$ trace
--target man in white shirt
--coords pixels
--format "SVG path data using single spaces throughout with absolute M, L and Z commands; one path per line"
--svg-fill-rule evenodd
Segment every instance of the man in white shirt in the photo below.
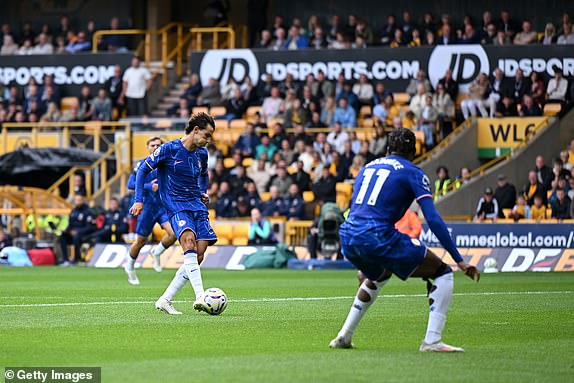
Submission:
M 338 153 L 343 153 L 344 147 L 345 142 L 349 140 L 349 135 L 342 130 L 342 124 L 338 121 L 334 125 L 335 130 L 330 132 L 327 136 L 327 141 Z
M 49 42 L 47 37 L 46 34 L 42 33 L 38 35 L 38 44 L 32 48 L 32 54 L 53 54 L 53 45 Z
M 548 102 L 564 102 L 568 87 L 568 81 L 562 77 L 562 70 L 558 68 L 554 69 L 555 73 L 555 77 L 550 80 L 547 87 L 547 98 Z
M 127 106 L 127 116 L 140 116 L 146 114 L 145 101 L 145 95 L 147 90 L 149 90 L 152 84 L 152 77 L 150 72 L 144 67 L 140 66 L 140 59 L 135 55 L 132 59 L 131 67 L 126 70 L 123 76 L 123 86 L 122 93 L 120 96 L 120 103 L 125 99 L 125 103 Z
M 268 121 L 275 118 L 282 112 L 283 100 L 280 96 L 279 88 L 275 87 L 271 87 L 271 93 L 270 97 L 266 97 L 263 102 L 261 112 L 262 118 L 263 116 L 264 121 Z

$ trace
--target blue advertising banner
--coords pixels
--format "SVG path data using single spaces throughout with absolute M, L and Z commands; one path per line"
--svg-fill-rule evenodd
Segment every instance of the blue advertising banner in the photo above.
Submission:
M 574 225 L 568 224 L 522 224 L 518 223 L 508 224 L 481 224 L 471 223 L 447 224 L 448 229 L 457 247 L 472 248 L 515 248 L 519 247 L 532 248 L 572 248 L 574 237 Z M 431 247 L 440 245 L 439 241 L 430 230 L 426 224 L 423 224 L 423 229 L 419 238 L 422 242 Z

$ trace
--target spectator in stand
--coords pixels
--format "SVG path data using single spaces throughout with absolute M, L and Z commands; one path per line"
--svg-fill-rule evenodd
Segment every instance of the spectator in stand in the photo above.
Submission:
M 488 78 L 485 73 L 481 73 L 475 81 L 470 85 L 469 90 L 469 97 L 462 101 L 461 105 L 462 113 L 466 120 L 469 116 L 477 116 L 477 108 L 479 108 L 483 117 L 487 116 L 486 110 L 484 108 L 482 103 L 488 93 L 490 86 Z
M 349 134 L 343 131 L 343 127 L 341 123 L 337 121 L 334 126 L 334 130 L 330 132 L 327 136 L 327 142 L 336 150 L 334 151 L 342 152 L 344 148 L 344 144 L 349 138 Z
M 373 44 L 374 40 L 374 36 L 372 30 L 365 20 L 361 19 L 357 23 L 355 31 L 355 37 L 358 38 L 362 39 L 365 43 L 365 44 L 369 45 Z
M 480 44 L 484 45 L 493 45 L 497 35 L 497 31 L 496 26 L 493 22 L 490 22 L 490 23 L 486 25 L 484 32 L 481 36 Z
M 410 100 L 409 108 L 415 115 L 417 119 L 420 118 L 422 111 L 426 104 L 426 100 L 427 92 L 424 84 L 417 84 L 416 94 Z
M 452 102 L 456 102 L 459 90 L 459 86 L 452 76 L 452 69 L 449 68 L 445 73 L 444 77 L 440 79 L 438 84 L 439 84 L 443 85 L 445 90 L 449 95 L 452 101 Z
M 287 196 L 290 186 L 293 182 L 290 176 L 287 171 L 287 166 L 285 163 L 281 163 L 277 168 L 277 174 L 270 179 L 269 184 L 269 190 L 274 186 L 278 188 L 279 194 L 283 197 Z
M 375 130 L 375 136 L 370 140 L 369 147 L 369 151 L 377 158 L 386 155 L 387 138 L 385 129 L 381 126 L 377 126 Z
M 262 212 L 263 216 L 268 217 L 277 217 L 282 215 L 286 215 L 287 211 L 287 206 L 284 198 L 281 197 L 279 188 L 276 186 L 271 186 L 269 190 L 270 196 L 269 200 L 262 204 Z
M 304 220 L 305 216 L 305 205 L 299 189 L 296 183 L 292 183 L 289 187 L 288 195 L 285 200 L 286 209 L 287 213 L 287 219 L 290 221 Z
M 440 45 L 452 45 L 457 43 L 456 36 L 452 33 L 452 29 L 450 24 L 443 24 L 441 28 L 441 36 L 438 40 L 437 44 Z
M 408 44 L 408 40 L 402 35 L 404 34 L 402 30 L 403 29 L 396 29 L 394 32 L 394 37 L 390 44 L 391 49 L 392 48 L 396 48 L 405 46 Z
M 460 37 L 457 42 L 459 44 L 479 44 L 480 42 L 480 36 L 478 32 L 476 31 L 471 23 L 467 23 L 464 27 L 464 31 L 462 35 Z
M 516 189 L 513 185 L 509 183 L 507 178 L 504 174 L 497 175 L 497 187 L 494 192 L 494 198 L 497 200 L 499 208 L 499 218 L 505 218 L 503 213 L 503 209 L 512 209 L 516 202 Z
M 47 105 L 47 109 L 44 115 L 41 116 L 40 121 L 43 122 L 56 122 L 60 121 L 61 117 L 61 113 L 58 107 L 55 103 L 52 102 Z
M 112 118 L 112 101 L 107 95 L 105 88 L 100 88 L 98 91 L 98 95 L 90 101 L 90 110 L 89 114 L 93 120 L 106 121 L 110 121 Z
M 249 229 L 248 240 L 248 245 L 273 245 L 277 243 L 273 230 L 271 229 L 271 225 L 269 221 L 263 217 L 261 212 L 258 208 L 251 209 L 251 220 Z
M 194 73 L 190 77 L 190 83 L 186 90 L 184 91 L 183 96 L 187 99 L 189 107 L 193 108 L 197 104 L 197 100 L 201 93 L 203 89 L 203 87 L 199 78 L 198 74 Z
M 283 50 L 286 44 L 286 33 L 284 28 L 279 28 L 274 32 L 275 39 L 274 39 L 269 47 L 269 49 L 276 51 L 281 50 Z
M 502 97 L 509 92 L 507 82 L 504 76 L 504 74 L 500 68 L 496 68 L 494 71 L 494 76 L 491 78 L 489 91 L 486 99 L 482 103 L 482 108 L 479 106 L 481 113 L 485 118 L 483 111 L 486 112 L 486 108 L 490 109 L 489 110 L 489 117 L 493 118 L 496 112 L 496 106 L 499 101 L 501 101 Z
M 544 203 L 545 197 L 543 194 L 536 194 L 533 199 L 533 203 L 530 207 L 531 213 L 531 218 L 538 222 L 544 219 L 551 218 L 547 214 L 547 206 L 545 202 Z
M 114 197 L 110 199 L 110 208 L 104 213 L 104 223 L 102 228 L 86 236 L 85 240 L 88 241 L 92 240 L 96 243 L 111 243 L 124 242 L 122 236 L 129 231 L 126 214 L 124 211 L 120 210 L 119 202 L 117 198 Z
M 240 135 L 237 141 L 233 147 L 233 151 L 239 151 L 243 157 L 254 157 L 256 152 L 257 147 L 261 142 L 255 131 L 253 123 L 247 123 L 244 133 Z
M 236 165 L 230 173 L 231 173 L 229 180 L 230 188 L 235 197 L 238 197 L 246 193 L 247 187 L 248 184 L 254 182 L 253 180 L 246 175 L 246 171 L 240 160 L 236 160 Z
M 566 189 L 560 188 L 556 190 L 556 198 L 551 204 L 552 209 L 552 213 L 551 217 L 559 220 L 560 221 L 571 218 L 570 212 L 571 210 L 571 202 L 570 198 L 566 194 Z
M 372 110 L 372 118 L 373 118 L 375 122 L 375 126 L 384 126 L 386 120 L 388 116 L 388 112 L 386 108 L 385 101 L 385 99 L 381 97 L 379 102 Z
M 310 47 L 316 49 L 323 49 L 327 48 L 328 44 L 327 40 L 325 37 L 322 27 L 318 26 L 316 28 L 315 26 L 310 42 Z
M 82 120 L 86 121 L 90 120 L 92 116 L 92 111 L 90 105 L 93 98 L 91 94 L 90 88 L 87 86 L 82 86 L 80 93 L 79 102 L 79 115 Z
M 522 117 L 527 117 L 540 116 L 542 115 L 542 111 L 538 105 L 533 99 L 530 95 L 526 94 L 523 97 L 523 103 L 521 108 L 518 114 Z
M 507 94 L 503 96 L 502 100 L 498 102 L 496 108 L 495 117 L 514 117 L 518 116 L 517 108 L 513 98 Z
M 339 99 L 338 107 L 335 112 L 334 117 L 335 123 L 341 123 L 342 127 L 348 128 L 357 126 L 356 116 L 356 112 L 349 104 L 347 98 L 343 97 Z
M 295 98 L 291 107 L 286 110 L 284 121 L 287 128 L 291 128 L 295 125 L 305 125 L 307 122 L 307 114 L 306 110 L 301 107 L 301 102 L 299 99 Z
M 309 42 L 306 36 L 300 34 L 300 30 L 294 24 L 289 31 L 289 37 L 285 43 L 284 49 L 291 50 L 295 50 L 304 49 L 309 47 Z
M 511 85 L 505 94 L 511 94 L 512 98 L 513 98 L 515 103 L 520 103 L 525 93 L 526 94 L 531 92 L 530 87 L 529 81 L 524 77 L 524 73 L 521 69 L 517 69 L 515 77 Z M 543 81 L 542 84 L 543 87 Z
M 390 45 L 390 44 L 394 37 L 395 30 L 400 28 L 399 27 L 396 22 L 396 16 L 391 14 L 387 16 L 387 22 L 383 27 L 380 33 L 380 42 L 384 45 Z
M 314 183 L 313 187 L 313 191 L 315 196 L 315 201 L 321 205 L 326 202 L 336 202 L 336 182 L 335 177 L 331 174 L 329 170 L 330 164 L 328 164 L 322 168 L 321 176 L 318 181 Z
M 255 157 L 257 159 L 259 159 L 264 152 L 266 153 L 268 158 L 272 158 L 274 154 L 278 149 L 275 145 L 270 142 L 270 138 L 267 134 L 263 134 L 261 137 L 261 142 L 260 144 L 256 146 Z
M 500 20 L 499 20 L 497 29 L 505 33 L 506 37 L 512 40 L 514 37 L 517 29 L 518 29 L 515 23 L 511 18 L 510 11 L 506 9 L 501 11 Z
M 568 88 L 568 80 L 565 79 L 562 74 L 562 70 L 559 68 L 554 68 L 555 76 L 548 82 L 547 93 L 547 103 L 559 103 L 563 104 L 565 101 Z
M 571 171 L 565 168 L 563 160 L 558 157 L 553 160 L 552 177 L 552 188 L 553 188 L 557 187 L 553 184 L 557 183 L 559 178 L 562 178 L 567 179 L 571 178 Z
M 421 111 L 417 123 L 418 129 L 420 129 L 424 132 L 425 138 L 425 146 L 427 150 L 431 149 L 436 145 L 434 135 L 436 124 L 439 114 L 438 109 L 433 106 L 432 100 L 432 96 L 428 93 L 425 97 L 425 105 Z
M 414 29 L 412 32 L 412 37 L 408 45 L 410 47 L 417 47 L 422 46 L 422 42 L 420 34 L 420 32 L 418 29 Z
M 531 206 L 534 204 L 534 198 L 536 195 L 540 195 L 542 199 L 542 203 L 546 206 L 547 200 L 546 191 L 542 183 L 538 181 L 537 171 L 530 171 L 528 175 L 528 181 L 527 185 L 523 188 L 523 194 L 526 200 L 528 205 Z
M 234 96 L 227 100 L 225 106 L 226 110 L 226 114 L 221 116 L 217 116 L 216 119 L 226 119 L 229 123 L 233 120 L 242 118 L 246 110 L 246 104 L 240 89 L 236 88 L 234 92 Z
M 437 86 L 437 91 L 432 97 L 432 104 L 436 109 L 438 113 L 437 121 L 438 121 L 441 138 L 448 136 L 452 131 L 453 124 L 449 123 L 450 121 L 454 121 L 455 115 L 455 106 L 453 101 L 450 95 L 446 91 L 445 86 L 439 82 Z
M 288 139 L 283 139 L 281 143 L 281 150 L 277 153 L 288 163 L 293 163 L 296 157 L 296 154 L 291 145 Z
M 531 219 L 531 211 L 530 207 L 526 203 L 526 201 L 523 195 L 518 195 L 516 203 L 512 209 L 508 217 L 513 219 L 517 221 L 521 219 Z
M 296 167 L 297 166 L 296 172 L 291 175 L 292 180 L 294 184 L 298 185 L 298 190 L 302 192 L 311 190 L 311 179 L 309 174 L 305 170 L 303 161 L 299 160 L 298 159 Z
M 357 95 L 358 100 L 360 106 L 366 105 L 370 106 L 373 104 L 373 100 L 374 92 L 372 84 L 370 84 L 368 79 L 365 74 L 361 74 L 358 82 L 353 85 L 352 92 Z
M 568 155 L 568 160 L 571 165 L 574 166 L 574 138 L 571 140 L 569 144 Z
M 266 154 L 253 163 L 251 167 L 248 169 L 248 173 L 249 177 L 253 180 L 257 188 L 258 193 L 262 193 L 265 192 L 271 176 L 270 172 L 271 170 L 271 164 L 267 161 Z
M 494 222 L 496 222 L 499 212 L 498 203 L 496 199 L 493 195 L 493 191 L 490 187 L 486 187 L 483 197 L 479 201 L 477 206 L 476 213 L 474 220 L 476 222 L 482 222 L 486 220 L 491 220 Z
M 392 92 L 389 91 L 385 89 L 385 85 L 382 81 L 378 81 L 375 86 L 375 90 L 373 96 L 373 104 L 376 105 L 382 103 L 384 100 L 388 95 L 392 95 Z
M 6 34 L 4 34 L 2 47 L 0 50 L 0 55 L 14 55 L 18 53 L 18 46 L 14 41 L 13 36 Z
M 554 177 L 553 172 L 551 168 L 545 164 L 544 156 L 538 155 L 535 160 L 535 169 L 538 180 L 542 185 L 545 191 L 551 190 L 551 184 Z
M 66 49 L 67 47 L 66 40 L 64 36 L 57 36 L 55 42 L 56 42 L 54 50 L 55 55 L 56 54 L 65 54 L 67 53 Z
M 430 93 L 432 89 L 429 81 L 426 77 L 425 71 L 419 70 L 415 78 L 411 79 L 406 89 L 406 93 L 413 96 L 419 91 L 419 87 L 423 85 L 425 93 Z
M 180 96 L 179 103 L 173 106 L 169 109 L 167 110 L 167 114 L 169 117 L 176 118 L 189 118 L 190 114 L 191 114 L 189 108 L 188 102 L 186 98 L 185 97 L 181 97 Z
M 455 188 L 458 189 L 463 185 L 469 183 L 471 179 L 471 170 L 467 167 L 462 167 L 460 170 L 459 174 L 456 179 L 455 184 Z
M 312 97 L 324 103 L 331 97 L 333 97 L 335 92 L 334 93 L 335 88 L 333 82 L 329 81 L 326 77 L 325 73 L 323 71 L 319 71 L 317 75 L 317 81 L 312 84 L 311 91 Z
M 554 25 L 551 23 L 547 23 L 545 27 L 544 34 L 540 39 L 540 43 L 544 45 L 552 45 L 557 43 L 558 38 L 556 34 L 556 30 Z
M 17 53 L 19 55 L 29 55 L 34 54 L 32 40 L 28 39 L 25 39 L 23 42 L 22 46 L 19 49 Z
M 231 75 L 228 79 L 227 84 L 226 84 L 220 89 L 222 101 L 226 101 L 230 99 L 235 95 L 235 91 L 240 89 L 239 85 L 235 81 Z
M 246 201 L 248 205 L 250 210 L 254 208 L 259 208 L 262 202 L 257 189 L 255 182 L 247 182 L 245 189 L 245 193 L 238 198 Z
M 569 161 L 569 154 L 568 150 L 562 150 L 559 155 L 559 157 L 561 160 L 563 164 L 563 170 L 567 171 L 571 175 L 571 171 L 574 167 Z M 566 178 L 573 178 L 570 176 Z
M 344 82 L 342 91 L 338 93 L 337 94 L 336 99 L 337 103 L 339 103 L 341 98 L 346 98 L 347 100 L 348 105 L 356 112 L 354 113 L 358 113 L 359 109 L 359 101 L 357 95 L 352 91 L 351 84 L 348 82 Z
M 207 86 L 203 87 L 200 94 L 197 98 L 197 105 L 204 106 L 217 106 L 221 105 L 222 101 L 222 97 L 220 89 L 220 85 L 218 81 L 214 78 L 209 78 Z
M 124 73 L 122 78 L 123 82 L 122 92 L 118 100 L 120 103 L 124 102 L 127 106 L 127 116 L 141 116 L 146 114 L 145 96 L 147 91 L 152 87 L 152 80 L 151 73 L 146 68 L 141 66 L 139 57 L 134 56 L 131 61 L 131 65 Z
M 279 88 L 275 86 L 271 88 L 271 92 L 270 96 L 265 98 L 262 105 L 261 112 L 261 116 L 264 121 L 268 121 L 272 119 L 277 118 L 284 106 L 284 100 L 280 97 Z
M 271 47 L 272 41 L 272 36 L 270 31 L 268 30 L 262 30 L 261 33 L 261 37 L 257 42 L 255 46 L 255 48 L 264 49 L 268 49 Z
M 112 102 L 112 107 L 117 109 L 118 113 L 118 117 L 122 116 L 125 105 L 125 100 L 121 96 L 122 94 L 123 84 L 121 67 L 118 65 L 114 65 L 114 75 L 109 79 L 105 82 L 104 87 Z
M 446 195 L 448 191 L 449 185 L 453 182 L 449 175 L 449 172 L 447 167 L 441 165 L 437 168 L 436 172 L 437 176 L 437 179 L 434 184 L 434 198 L 436 202 L 445 195 Z
M 104 37 L 103 44 L 105 48 L 109 51 L 116 52 L 123 52 L 127 51 L 127 42 L 126 35 L 116 34 L 114 35 L 107 35 Z M 110 22 L 110 30 L 116 30 L 120 29 L 120 25 L 118 17 L 113 17 Z
M 76 37 L 76 40 L 69 43 L 68 44 L 66 48 L 66 51 L 71 54 L 84 51 L 88 51 L 90 50 L 92 45 L 91 42 L 86 40 L 86 36 L 85 32 L 81 31 L 80 31 Z
M 357 178 L 358 174 L 365 164 L 365 159 L 361 156 L 363 155 L 357 155 L 353 157 L 353 160 L 349 169 L 348 179 L 353 180 Z
M 574 29 L 571 23 L 566 23 L 564 24 L 563 25 L 563 29 L 562 33 L 557 39 L 557 44 L 560 45 L 567 45 L 574 44 L 574 33 L 573 29 Z
M 334 117 L 336 109 L 336 105 L 335 100 L 333 97 L 328 97 L 323 108 L 321 111 L 321 122 L 327 126 L 333 126 L 335 123 L 335 119 Z
M 235 199 L 231 191 L 229 183 L 226 180 L 220 183 L 215 204 L 215 212 L 217 218 L 229 218 L 233 216 L 235 205 Z
M 258 97 L 257 94 L 257 90 L 254 86 L 250 77 L 248 75 L 244 80 L 240 88 L 247 107 L 252 106 L 259 105 Z
M 536 31 L 532 30 L 532 23 L 528 20 L 524 20 L 522 24 L 522 31 L 516 34 L 513 40 L 515 45 L 525 45 L 532 44 L 536 43 L 538 39 Z
M 277 14 L 274 18 L 274 20 L 273 24 L 270 29 L 270 30 L 275 37 L 276 35 L 278 30 L 281 29 L 285 29 L 284 20 L 282 16 L 278 15 Z
M 503 46 L 510 45 L 512 44 L 511 40 L 503 30 L 498 30 L 497 33 L 496 37 L 493 42 L 494 47 L 495 46 Z
M 73 244 L 74 246 L 74 257 L 71 261 L 72 265 L 76 263 L 80 260 L 81 254 L 81 246 L 87 235 L 89 235 L 93 230 L 93 219 L 91 215 L 89 206 L 84 201 L 84 197 L 80 194 L 76 194 L 74 198 L 74 207 L 71 212 L 69 218 L 69 223 L 66 229 L 58 239 L 62 256 L 63 256 L 63 263 L 67 264 L 69 259 L 68 254 L 68 245 Z

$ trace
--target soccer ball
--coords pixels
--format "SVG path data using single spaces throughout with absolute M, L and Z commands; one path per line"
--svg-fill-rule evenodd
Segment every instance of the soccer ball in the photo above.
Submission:
M 224 311 L 227 306 L 227 297 L 223 290 L 216 288 L 210 288 L 205 291 L 203 298 L 204 302 L 208 308 L 208 314 L 213 315 L 219 315 Z
M 497 273 L 498 271 L 498 265 L 496 259 L 492 257 L 488 257 L 484 262 L 484 273 Z

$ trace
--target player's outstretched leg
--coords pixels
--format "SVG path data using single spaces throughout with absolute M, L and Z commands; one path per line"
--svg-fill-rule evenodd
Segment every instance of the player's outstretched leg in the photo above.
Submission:
M 184 265 L 187 276 L 191 284 L 196 296 L 196 299 L 193 305 L 193 308 L 198 311 L 203 311 L 208 312 L 208 308 L 203 300 L 204 290 L 201 273 L 199 265 L 197 249 L 197 242 L 194 233 L 190 230 L 185 230 L 180 237 L 180 243 L 184 252 Z
M 452 297 L 454 284 L 454 278 L 452 269 L 433 253 L 428 249 L 425 259 L 413 275 L 413 277 L 420 277 L 434 280 L 429 290 L 429 316 L 426 335 L 419 349 L 422 352 L 465 352 L 462 348 L 451 346 L 442 342 L 442 334 L 446 321 L 446 317 Z
M 185 265 L 182 265 L 176 272 L 174 277 L 161 297 L 156 301 L 155 306 L 157 309 L 163 311 L 168 314 L 173 315 L 178 315 L 183 314 L 174 308 L 172 301 L 174 297 L 180 289 L 184 287 L 188 280 L 187 274 L 185 269 Z
M 168 248 L 175 243 L 177 239 L 168 220 L 161 225 L 163 229 L 167 232 L 163 237 L 158 245 L 154 247 L 152 251 L 151 250 L 151 254 L 153 261 L 153 267 L 156 272 L 161 272 L 162 270 L 160 259 L 161 254 Z
M 128 277 L 128 282 L 133 285 L 139 285 L 140 283 L 135 270 L 135 262 L 139 253 L 141 249 L 144 245 L 146 241 L 146 237 L 143 237 L 137 234 L 136 240 L 131 246 L 129 250 L 129 254 L 128 261 L 124 268 L 125 271 Z
M 369 279 L 365 279 L 360 286 L 349 313 L 343 325 L 336 338 L 330 342 L 329 347 L 334 348 L 352 348 L 352 337 L 354 331 L 370 306 L 374 303 L 381 289 L 388 281 L 393 274 L 387 271 L 386 270 L 376 282 Z

